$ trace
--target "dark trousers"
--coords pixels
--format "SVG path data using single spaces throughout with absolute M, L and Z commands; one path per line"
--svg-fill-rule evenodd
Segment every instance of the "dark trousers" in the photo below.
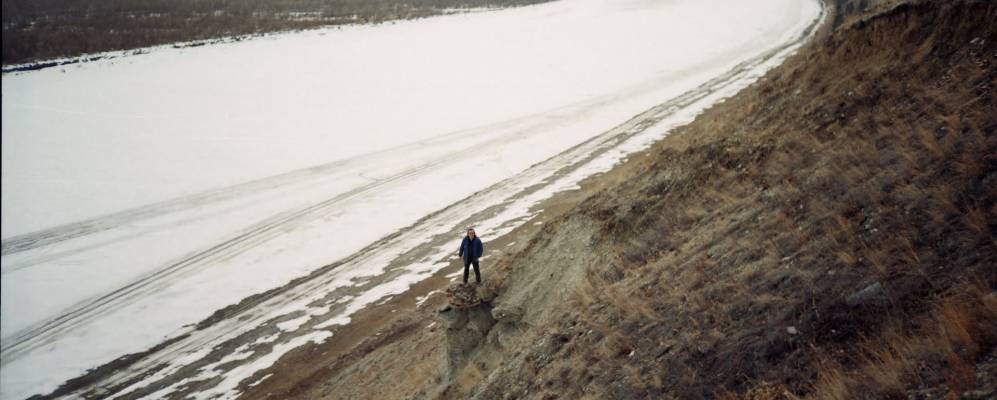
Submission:
M 479 266 L 479 262 L 476 258 L 475 260 L 471 261 L 464 260 L 464 268 L 463 281 L 465 284 L 468 282 L 469 266 L 473 264 L 476 281 L 477 283 L 481 283 L 481 280 Z

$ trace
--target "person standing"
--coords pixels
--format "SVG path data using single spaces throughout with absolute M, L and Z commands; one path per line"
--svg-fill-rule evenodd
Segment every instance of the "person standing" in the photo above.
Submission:
M 464 270 L 463 281 L 466 285 L 468 281 L 469 266 L 473 264 L 476 281 L 480 285 L 481 279 L 479 267 L 479 259 L 483 253 L 483 243 L 477 236 L 473 228 L 468 228 L 460 246 L 459 253 L 463 260 L 464 264 Z

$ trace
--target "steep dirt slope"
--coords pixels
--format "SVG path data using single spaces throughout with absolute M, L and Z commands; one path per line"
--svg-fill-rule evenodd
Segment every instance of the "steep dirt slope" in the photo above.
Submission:
M 666 398 L 753 397 L 902 398 L 919 387 L 944 387 L 939 396 L 971 390 L 981 383 L 972 374 L 975 363 L 992 350 L 997 338 L 997 245 L 993 236 L 997 221 L 997 107 L 994 103 L 997 3 L 984 1 L 904 3 L 870 15 L 847 19 L 831 34 L 769 74 L 755 86 L 707 112 L 654 147 L 643 161 L 628 165 L 633 178 L 587 199 L 574 211 L 547 225 L 521 253 L 505 260 L 496 309 L 514 309 L 520 317 L 496 324 L 485 343 L 474 349 L 442 392 L 443 398 Z
M 538 226 L 508 236 L 508 250 L 490 260 L 485 271 L 489 302 L 468 310 L 435 311 L 443 302 L 439 295 L 407 312 L 393 301 L 358 314 L 357 323 L 399 315 L 353 348 L 336 350 L 331 344 L 300 349 L 281 361 L 275 377 L 248 391 L 245 398 L 442 398 L 446 399 L 819 398 L 993 398 L 997 335 L 997 114 L 993 90 L 997 80 L 997 3 L 990 1 L 886 1 L 837 1 L 839 13 L 872 8 L 872 13 L 838 15 L 821 38 L 750 87 L 613 171 L 586 184 L 597 193 L 581 201 L 576 193 Z

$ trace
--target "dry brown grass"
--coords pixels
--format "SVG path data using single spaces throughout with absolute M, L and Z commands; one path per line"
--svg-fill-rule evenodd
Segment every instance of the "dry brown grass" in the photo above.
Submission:
M 975 385 L 974 364 L 982 349 L 992 347 L 997 341 L 997 298 L 991 288 L 994 282 L 977 283 L 959 287 L 938 301 L 931 311 L 912 327 L 906 327 L 894 320 L 879 335 L 857 346 L 859 353 L 851 357 L 858 361 L 850 367 L 833 360 L 822 363 L 818 378 L 808 397 L 816 399 L 841 400 L 860 398 L 904 397 L 906 388 L 928 384 L 938 384 L 941 378 L 955 396 Z
M 975 355 L 992 344 L 993 317 L 978 305 L 997 288 L 997 249 L 993 234 L 997 226 L 997 108 L 991 89 L 997 78 L 993 60 L 979 54 L 997 54 L 997 3 L 962 1 L 899 5 L 880 15 L 849 20 L 841 30 L 806 49 L 751 88 L 708 111 L 655 146 L 643 164 L 629 165 L 634 177 L 583 202 L 575 211 L 596 222 L 601 232 L 592 254 L 609 254 L 608 261 L 593 264 L 574 301 L 565 304 L 563 319 L 541 329 L 573 338 L 553 353 L 533 353 L 525 359 L 545 361 L 492 380 L 492 385 L 557 379 L 567 369 L 570 383 L 553 388 L 564 397 L 639 398 L 862 398 L 861 393 L 896 395 L 913 386 L 941 380 L 957 390 L 967 385 Z M 982 282 L 971 292 L 965 282 L 974 277 Z M 848 300 L 878 283 L 880 290 Z M 524 253 L 548 251 L 539 245 Z M 535 388 L 529 393 L 553 393 Z

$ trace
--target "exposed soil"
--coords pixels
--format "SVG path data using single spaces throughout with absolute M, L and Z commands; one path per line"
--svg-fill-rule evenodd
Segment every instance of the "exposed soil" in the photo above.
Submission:
M 417 308 L 415 298 L 449 284 L 444 271 L 403 295 L 354 315 L 354 322 L 335 332 L 342 339 L 298 349 L 267 372 L 274 375 L 246 392 L 246 398 L 799 398 L 902 398 L 919 395 L 937 398 L 984 393 L 990 380 L 976 377 L 990 368 L 997 337 L 997 136 L 997 108 L 993 94 L 997 73 L 997 3 L 984 1 L 916 1 L 852 7 L 854 14 L 836 16 L 833 29 L 748 89 L 705 112 L 693 122 L 607 174 L 589 180 L 580 191 L 564 193 L 543 204 L 542 225 L 529 224 L 489 243 L 492 249 L 516 243 L 482 268 L 498 295 L 488 306 L 495 321 L 480 344 L 466 350 L 457 369 L 447 354 L 461 326 L 445 325 L 437 313 L 444 299 L 439 294 Z
M 444 327 L 436 316 L 447 302 L 443 292 L 450 283 L 462 278 L 447 276 L 462 272 L 463 266 L 455 262 L 452 267 L 442 270 L 403 293 L 385 302 L 370 306 L 353 315 L 349 324 L 335 327 L 333 334 L 336 339 L 317 345 L 306 345 L 289 353 L 272 367 L 258 374 L 269 377 L 243 393 L 242 399 L 327 398 L 423 398 L 438 395 L 431 388 L 445 382 L 447 373 Z M 583 182 L 580 189 L 558 193 L 534 207 L 541 212 L 509 234 L 496 238 L 489 238 L 487 244 L 490 253 L 496 249 L 507 255 L 520 253 L 545 224 L 570 210 L 587 197 L 618 183 L 628 176 L 625 168 L 619 167 Z M 482 274 L 486 284 L 494 277 L 496 265 L 486 259 L 482 261 Z M 630 157 L 628 164 L 645 158 L 648 154 L 641 152 Z M 431 295 L 420 305 L 415 304 L 425 295 Z

